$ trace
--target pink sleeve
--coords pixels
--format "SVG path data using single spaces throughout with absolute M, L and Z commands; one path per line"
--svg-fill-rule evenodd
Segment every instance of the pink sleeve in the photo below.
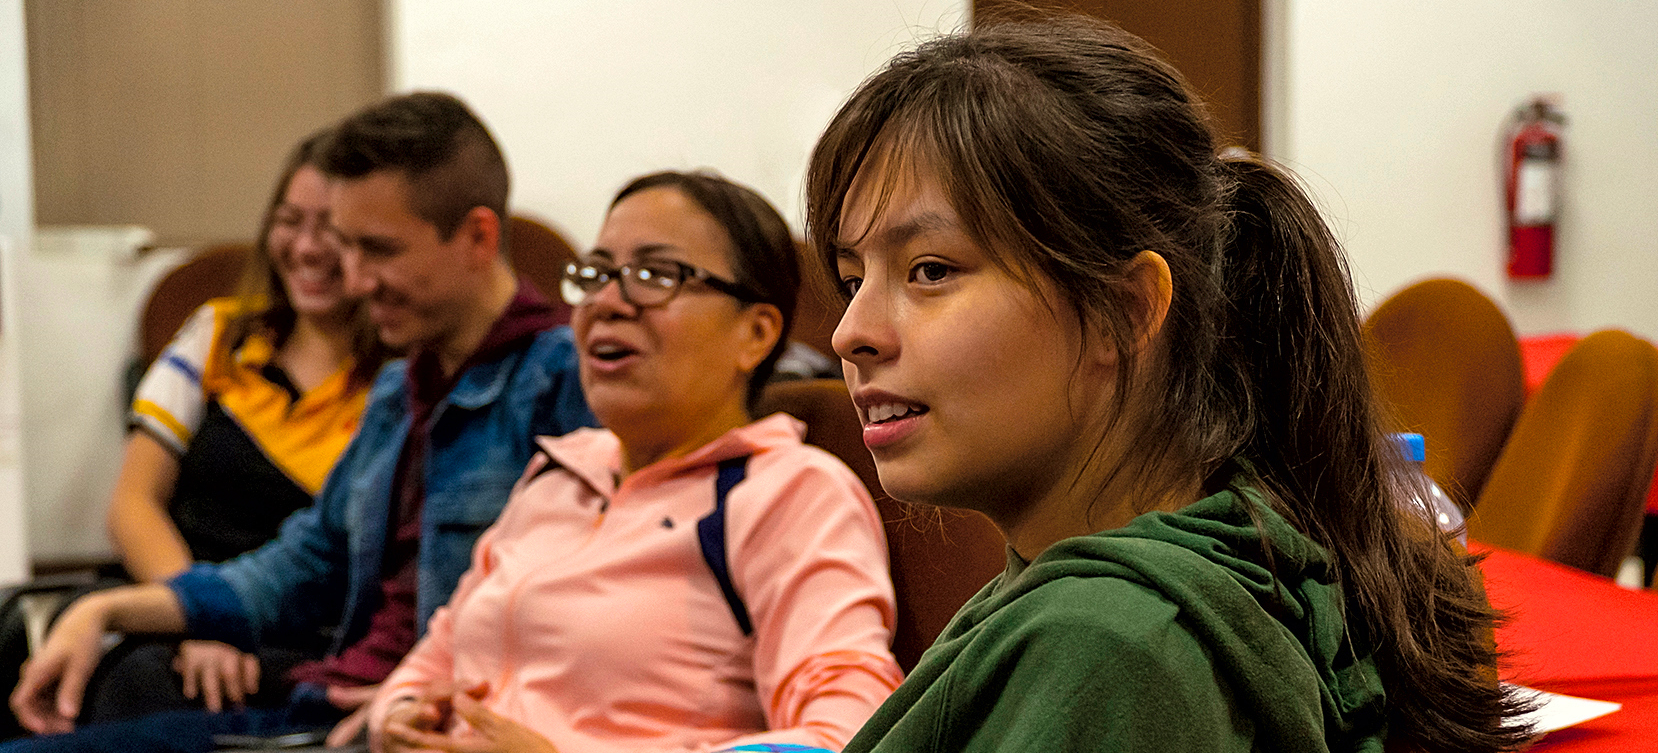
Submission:
M 831 456 L 811 447 L 763 454 L 751 458 L 748 479 L 732 491 L 730 531 L 733 579 L 753 618 L 755 634 L 754 664 L 757 688 L 770 730 L 721 743 L 714 748 L 762 742 L 781 742 L 840 749 L 903 679 L 889 648 L 896 611 L 881 520 L 863 485 L 851 471 Z
M 510 525 L 511 500 L 496 522 L 486 529 L 474 546 L 470 567 L 461 577 L 448 603 L 436 610 L 428 623 L 425 635 L 404 658 L 381 685 L 371 703 L 368 725 L 372 742 L 378 740 L 386 722 L 386 714 L 394 701 L 409 696 L 420 697 L 427 687 L 439 682 L 452 682 L 454 678 L 452 605 L 463 603 L 490 572 L 492 547 L 504 525 Z M 538 456 L 526 473 L 526 478 L 545 458 Z M 517 499 L 519 490 L 515 488 L 512 499 Z

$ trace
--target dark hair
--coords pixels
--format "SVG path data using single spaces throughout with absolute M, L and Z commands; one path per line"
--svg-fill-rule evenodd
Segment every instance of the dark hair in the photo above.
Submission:
M 277 268 L 270 256 L 269 239 L 278 210 L 284 202 L 291 182 L 301 168 L 310 167 L 320 170 L 321 151 L 333 133 L 325 129 L 310 134 L 295 147 L 285 162 L 263 215 L 252 253 L 244 265 L 238 293 L 245 300 L 263 300 L 264 307 L 247 310 L 227 323 L 226 335 L 233 348 L 239 346 L 256 332 L 270 337 L 274 347 L 280 348 L 292 333 L 297 317 Z M 348 315 L 351 325 L 351 353 L 354 360 L 350 381 L 356 387 L 368 384 L 392 352 L 381 342 L 364 306 L 359 302 L 353 304 Z
M 801 279 L 797 247 L 786 223 L 776 209 L 756 191 L 712 172 L 686 172 L 664 171 L 636 178 L 621 189 L 610 203 L 612 208 L 630 195 L 649 189 L 663 187 L 675 189 L 695 203 L 715 220 L 731 240 L 731 262 L 735 282 L 763 302 L 773 305 L 782 313 L 782 324 L 776 344 L 750 376 L 746 398 L 747 407 L 752 411 L 788 343 Z
M 1386 687 L 1389 739 L 1413 749 L 1473 751 L 1517 748 L 1526 730 L 1504 720 L 1525 704 L 1499 688 L 1490 638 L 1494 617 L 1469 559 L 1401 508 L 1419 490 L 1389 439 L 1365 368 L 1356 304 L 1339 245 L 1297 183 L 1277 168 L 1249 154 L 1221 157 L 1206 113 L 1180 75 L 1143 41 L 1115 27 L 1079 18 L 1050 18 L 1035 23 L 996 25 L 932 41 L 897 57 L 863 85 L 835 116 L 812 155 L 807 182 L 808 234 L 833 275 L 844 200 L 859 172 L 884 158 L 889 168 L 881 198 L 891 195 L 894 167 L 924 170 L 943 190 L 971 237 L 1019 280 L 1047 278 L 1086 328 L 1113 340 L 1126 378 L 1118 381 L 1113 427 L 1135 451 L 1103 470 L 1157 500 L 1195 477 L 1218 489 L 1239 465 L 1247 466 L 1277 512 L 1332 553 L 1334 573 L 1343 586 L 1351 635 L 1374 653 Z M 1130 260 L 1148 248 L 1168 261 L 1174 293 L 1163 329 L 1164 352 L 1135 359 L 1135 312 L 1144 308 L 1124 274 Z M 1131 390 L 1151 408 L 1130 412 Z
M 460 99 L 445 93 L 419 92 L 388 98 L 343 120 L 336 128 L 332 139 L 323 149 L 320 168 L 331 177 L 351 180 L 385 170 L 401 172 L 409 183 L 411 207 L 414 213 L 434 225 L 443 239 L 450 239 L 473 208 L 481 206 L 493 211 L 506 229 L 509 176 L 502 153 L 488 130 Z

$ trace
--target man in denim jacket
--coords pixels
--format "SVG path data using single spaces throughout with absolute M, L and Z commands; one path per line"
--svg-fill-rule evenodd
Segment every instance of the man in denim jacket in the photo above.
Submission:
M 250 650 L 265 640 L 303 636 L 337 624 L 327 658 L 295 669 L 297 688 L 285 707 L 227 712 L 176 711 L 82 729 L 70 736 L 33 738 L 14 744 L 42 750 L 212 750 L 216 734 L 266 735 L 330 725 L 363 702 L 419 636 L 432 612 L 449 599 L 479 534 L 494 521 L 532 454 L 534 437 L 594 424 L 580 392 L 573 340 L 549 304 L 531 289 L 520 289 L 501 249 L 508 179 L 501 153 L 486 129 L 460 101 L 446 94 L 417 93 L 389 99 L 342 122 L 325 151 L 322 168 L 331 177 L 331 223 L 341 245 L 346 289 L 363 296 L 384 342 L 409 351 L 409 359 L 387 366 L 375 381 L 360 429 L 311 507 L 289 518 L 276 540 L 221 565 L 199 564 L 165 584 L 119 588 L 84 598 L 63 615 L 40 653 L 28 665 L 10 702 L 22 722 L 36 732 L 69 732 L 105 630 L 182 633 Z M 247 681 L 248 668 L 234 662 L 204 669 L 198 688 Z M 330 740 L 344 742 L 358 731 L 348 718 Z

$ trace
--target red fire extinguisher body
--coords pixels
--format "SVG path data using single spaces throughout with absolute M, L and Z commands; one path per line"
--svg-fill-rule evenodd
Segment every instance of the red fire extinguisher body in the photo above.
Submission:
M 1539 99 L 1517 114 L 1507 150 L 1507 179 L 1508 273 L 1511 278 L 1524 279 L 1547 278 L 1553 272 L 1555 227 L 1559 210 L 1561 140 L 1560 125 L 1563 120 L 1547 101 Z

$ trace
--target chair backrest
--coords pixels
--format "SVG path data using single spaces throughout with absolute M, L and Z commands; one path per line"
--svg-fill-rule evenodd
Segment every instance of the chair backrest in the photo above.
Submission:
M 1400 429 L 1424 434 L 1427 451 L 1426 471 L 1446 492 L 1465 507 L 1477 499 L 1525 401 L 1523 369 L 1518 343 L 1506 317 L 1491 300 L 1466 283 L 1447 278 L 1420 282 L 1392 296 L 1371 313 L 1363 328 L 1376 388 L 1402 425 Z
M 513 269 L 552 302 L 559 312 L 559 322 L 569 322 L 571 309 L 560 297 L 560 281 L 565 265 L 576 258 L 575 249 L 562 235 L 544 223 L 531 217 L 515 214 L 509 219 L 507 247 Z
M 761 398 L 759 415 L 783 410 L 808 424 L 806 441 L 837 455 L 855 471 L 869 489 L 883 518 L 897 602 L 898 619 L 892 649 L 900 665 L 908 672 L 966 600 L 1006 566 L 1004 539 L 988 519 L 977 513 L 913 506 L 895 501 L 882 491 L 873 460 L 862 442 L 862 428 L 843 382 L 824 379 L 773 383 L 767 387 Z
M 832 335 L 839 322 L 844 309 L 844 304 L 833 299 L 831 293 L 813 282 L 816 277 L 815 267 L 820 263 L 805 241 L 796 241 L 803 280 L 797 295 L 796 309 L 790 336 L 792 340 L 803 343 L 832 358 L 837 358 L 831 344 Z
M 1633 548 L 1658 454 L 1658 348 L 1622 331 L 1601 331 L 1586 337 L 1562 359 L 1521 415 L 1468 521 L 1469 536 L 1482 542 L 1523 552 L 1611 577 Z
M 228 243 L 205 248 L 187 262 L 167 273 L 150 292 L 140 319 L 140 357 L 143 368 L 153 362 L 192 313 L 210 299 L 234 294 L 252 246 L 246 243 Z

